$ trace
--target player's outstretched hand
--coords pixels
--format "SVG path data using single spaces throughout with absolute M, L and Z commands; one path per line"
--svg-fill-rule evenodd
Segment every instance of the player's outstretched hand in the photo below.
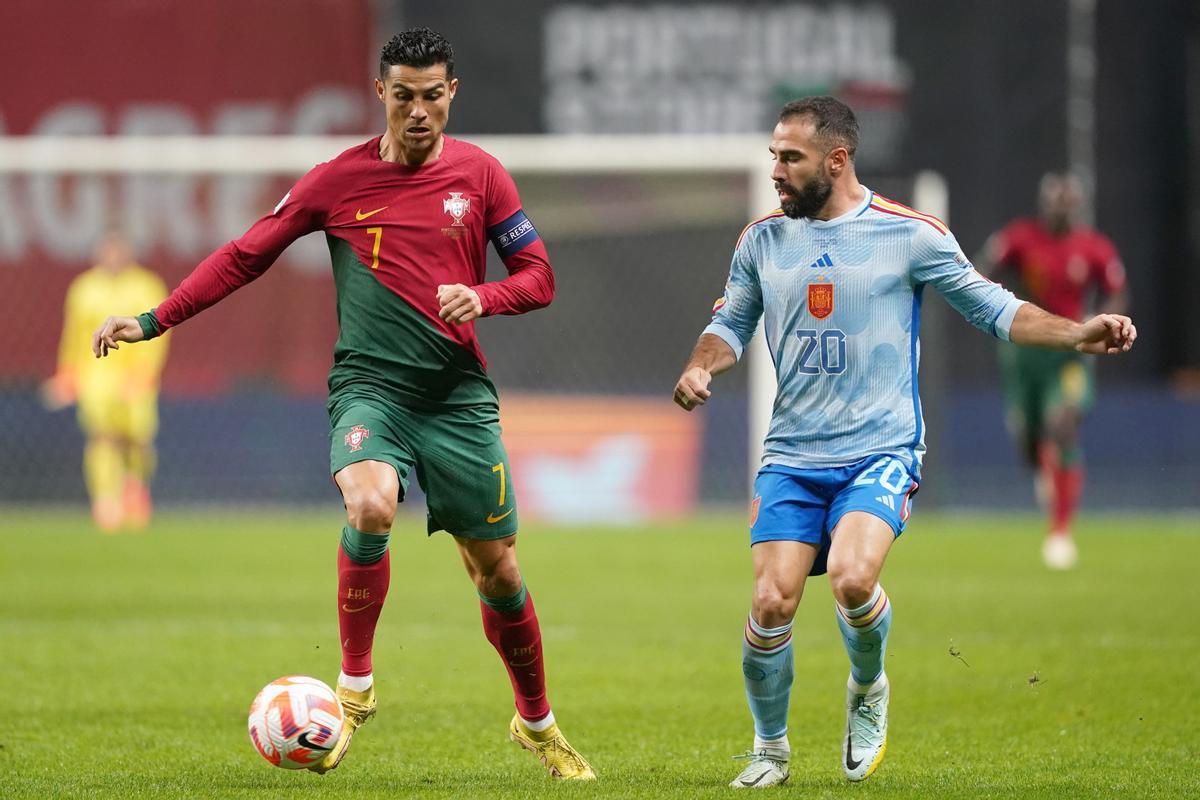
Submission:
M 96 358 L 108 356 L 109 350 L 119 350 L 119 342 L 137 342 L 143 340 L 143 333 L 140 325 L 135 317 L 115 316 L 110 316 L 93 335 L 92 342 L 92 349 Z
M 688 412 L 703 404 L 712 394 L 708 388 L 712 378 L 711 372 L 700 367 L 692 367 L 685 370 L 676 385 L 673 397 L 675 403 Z
M 1097 355 L 1106 354 L 1116 354 L 1130 350 L 1137 337 L 1136 328 L 1129 317 L 1115 314 L 1099 314 L 1083 323 L 1079 343 L 1076 344 L 1076 351 Z
M 482 305 L 478 295 L 473 289 L 461 284 L 439 285 L 437 289 L 437 299 L 440 307 L 439 316 L 444 320 L 453 324 L 461 324 L 476 319 L 482 315 Z

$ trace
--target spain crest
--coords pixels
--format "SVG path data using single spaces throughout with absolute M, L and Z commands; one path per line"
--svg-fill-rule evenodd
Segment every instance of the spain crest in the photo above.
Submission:
M 808 288 L 808 295 L 807 302 L 810 313 L 818 319 L 825 319 L 832 313 L 834 306 L 834 285 L 830 283 L 809 283 Z
M 450 215 L 453 219 L 452 226 L 460 227 L 464 226 L 463 219 L 470 210 L 470 199 L 463 197 L 461 192 L 450 192 L 450 197 L 443 200 L 443 206 L 444 212 Z
M 756 495 L 753 499 L 750 506 L 750 515 L 749 524 L 752 528 L 756 524 L 759 514 L 761 502 L 761 495 Z
M 355 424 L 344 437 L 344 442 L 351 452 L 356 452 L 361 450 L 364 442 L 370 434 L 368 429 L 359 424 Z

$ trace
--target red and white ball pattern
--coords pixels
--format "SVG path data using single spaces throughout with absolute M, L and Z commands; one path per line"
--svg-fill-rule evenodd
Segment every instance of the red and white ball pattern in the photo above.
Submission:
M 344 722 L 343 712 L 333 690 L 319 679 L 303 676 L 284 676 L 263 688 L 251 705 L 248 722 L 249 736 L 258 753 L 273 765 L 286 769 L 305 769 L 320 761 L 339 740 Z

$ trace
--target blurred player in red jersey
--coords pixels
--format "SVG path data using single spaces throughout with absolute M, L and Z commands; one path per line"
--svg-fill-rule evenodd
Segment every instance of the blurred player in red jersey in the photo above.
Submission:
M 498 400 L 474 331 L 474 319 L 495 314 L 519 314 L 549 305 L 555 288 L 545 246 L 522 208 L 514 182 L 498 161 L 481 149 L 443 134 L 458 85 L 449 41 L 427 28 L 416 28 L 393 37 L 383 48 L 375 91 L 386 112 L 386 132 L 313 168 L 246 235 L 214 252 L 156 308 L 137 317 L 110 317 L 92 338 L 95 355 L 162 334 L 261 275 L 293 240 L 318 229 L 326 232 L 336 285 L 339 334 L 329 378 L 330 465 L 348 513 L 338 556 L 338 610 L 343 662 L 336 689 L 348 722 L 336 746 L 312 769 L 321 773 L 337 767 L 355 731 L 377 711 L 370 649 L 390 578 L 388 535 L 412 473 L 426 493 L 429 533 L 444 529 L 454 536 L 467 571 L 478 590 L 485 634 L 503 659 L 518 709 L 509 726 L 510 738 L 535 754 L 555 778 L 593 780 L 593 769 L 559 732 L 547 699 L 539 622 L 515 557 L 516 504 L 499 427 Z M 510 275 L 499 282 L 484 282 L 489 241 L 501 257 Z
M 1039 217 L 1015 220 L 990 238 L 984 260 L 990 263 L 992 273 L 1022 297 L 1026 297 L 1051 312 L 1078 321 L 1097 311 L 1105 313 L 1123 313 L 1126 305 L 1125 272 L 1116 249 L 1110 240 L 1078 220 L 1084 193 L 1077 178 L 1069 173 L 1046 173 L 1039 184 Z M 1091 362 L 1076 352 L 1053 352 L 1005 344 L 1000 347 L 1000 358 L 1004 375 L 1008 425 L 1027 463 L 1036 471 L 1036 492 L 1050 514 L 1050 531 L 1043 547 L 1044 562 L 1052 569 L 1069 569 L 1076 563 L 1077 553 L 1070 526 L 1081 495 L 1083 480 L 1082 454 L 1077 440 L 1082 419 L 1095 397 Z

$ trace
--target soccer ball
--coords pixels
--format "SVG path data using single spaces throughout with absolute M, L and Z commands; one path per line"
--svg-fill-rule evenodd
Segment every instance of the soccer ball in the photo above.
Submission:
M 319 679 L 303 676 L 284 676 L 263 687 L 251 705 L 248 722 L 249 736 L 258 753 L 273 765 L 286 769 L 305 769 L 320 761 L 334 746 L 340 737 L 344 722 L 343 711 L 333 690 Z

